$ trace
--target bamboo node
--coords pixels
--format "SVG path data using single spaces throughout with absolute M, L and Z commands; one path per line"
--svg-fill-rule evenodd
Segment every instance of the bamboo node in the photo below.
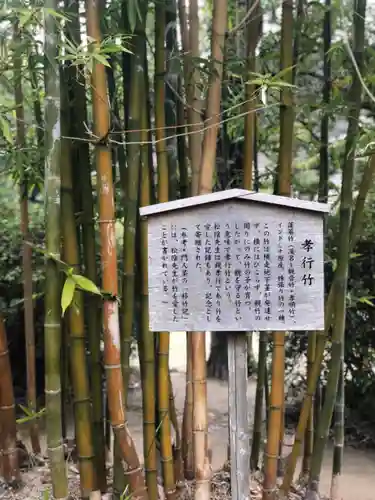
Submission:
M 94 459 L 95 457 L 95 455 L 90 455 L 86 456 L 78 455 L 78 460 L 82 462 L 85 461 L 90 461 Z
M 140 467 L 133 469 L 129 469 L 129 468 L 125 471 L 124 472 L 125 475 L 130 475 L 141 472 L 142 471 L 142 467 Z
M 150 472 L 150 473 L 153 472 L 157 472 L 157 469 L 152 468 L 148 468 L 144 467 L 144 471 L 145 473 Z
M 266 458 L 277 459 L 279 458 L 279 455 L 277 454 L 272 454 L 265 451 L 264 454 L 264 455 Z
M 11 404 L 13 405 L 5 405 L 0 407 L 0 410 L 6 410 L 13 409 L 15 408 L 15 404 Z
M 198 379 L 193 379 L 192 382 L 193 386 L 195 384 L 206 384 L 206 379 L 204 378 L 196 378 Z
M 121 364 L 110 365 L 106 364 L 104 366 L 105 370 L 117 369 L 121 368 Z
M 267 494 L 271 494 L 277 491 L 277 488 L 275 487 L 271 487 L 273 488 L 263 488 L 263 492 Z
M 115 223 L 115 220 L 113 219 L 98 219 L 98 223 L 100 224 L 104 223 L 103 224 Z
M 91 398 L 90 397 L 86 397 L 86 398 L 81 399 L 77 400 L 79 399 L 74 399 L 73 401 L 73 405 L 76 405 L 82 403 L 86 403 L 91 401 Z
M 44 327 L 51 328 L 61 328 L 61 324 L 59 323 L 44 323 Z
M 0 357 L 7 356 L 9 354 L 9 350 L 7 348 L 6 350 L 0 353 Z
M 57 395 L 61 393 L 61 388 L 54 390 L 49 389 L 45 389 L 45 394 L 53 395 Z
M 160 457 L 160 461 L 163 463 L 166 463 L 173 462 L 173 457 L 166 458 Z
M 13 454 L 17 452 L 17 448 L 11 448 L 9 449 L 5 449 L 1 451 L 1 455 L 4 456 L 12 455 Z

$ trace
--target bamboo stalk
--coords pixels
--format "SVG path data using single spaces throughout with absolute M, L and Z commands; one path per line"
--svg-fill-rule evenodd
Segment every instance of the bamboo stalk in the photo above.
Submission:
M 203 146 L 199 177 L 199 194 L 212 193 L 213 178 L 216 156 L 216 147 L 220 110 L 225 36 L 227 28 L 227 0 L 214 0 L 213 5 L 211 47 L 211 57 L 214 62 L 214 69 L 207 97 L 207 119 L 210 126 L 204 133 Z M 205 332 L 193 332 L 191 339 L 193 402 L 193 416 L 194 462 L 196 482 L 195 499 L 208 499 L 210 495 L 211 468 L 208 453 L 208 441 L 207 437 L 208 431 L 206 366 Z M 192 47 L 192 37 L 190 32 L 190 42 Z M 194 191 L 194 176 L 193 178 L 193 193 Z M 193 1 L 189 6 L 192 7 Z
M 302 467 L 302 476 L 308 479 L 309 471 L 310 473 L 311 460 L 313 452 L 314 438 L 314 407 L 312 403 L 311 407 L 306 429 L 305 433 L 304 444 L 304 453 Z M 310 332 L 308 340 L 307 365 L 307 383 L 309 386 L 309 381 L 312 375 L 312 367 L 315 359 L 316 341 L 316 332 Z
M 90 396 L 89 381 L 86 365 L 86 354 L 83 293 L 76 289 L 73 298 L 73 306 L 68 310 L 69 320 L 70 348 L 70 365 L 74 397 L 74 412 L 75 430 L 80 476 L 80 485 L 82 498 L 89 498 L 91 492 L 96 490 L 96 479 L 92 433 L 92 420 Z M 73 194 L 73 181 L 70 144 L 66 138 L 61 142 L 61 153 L 64 160 L 61 169 L 62 232 L 64 244 L 64 258 L 67 264 L 78 272 L 80 268 L 79 261 L 79 252 L 76 227 Z M 61 112 L 62 132 L 65 137 L 69 135 L 69 120 L 66 95 Z
M 18 453 L 16 440 L 17 436 L 16 425 L 15 402 L 14 397 L 12 375 L 9 357 L 8 345 L 3 316 L 0 313 L 0 432 L 3 472 L 4 478 L 7 483 L 11 485 L 16 486 L 20 483 L 21 479 L 18 460 Z
M 148 495 L 135 446 L 126 424 L 123 379 L 121 368 L 121 352 L 118 305 L 117 299 L 118 293 L 118 281 L 114 209 L 114 201 L 112 175 L 111 150 L 105 139 L 109 133 L 109 113 L 105 70 L 102 64 L 95 62 L 92 73 L 92 92 L 94 123 L 94 132 L 97 137 L 104 138 L 104 143 L 97 144 L 96 149 L 99 201 L 102 274 L 102 285 L 105 291 L 111 295 L 105 297 L 103 311 L 104 335 L 104 357 L 108 388 L 109 409 L 112 428 L 121 449 L 122 457 L 127 466 L 125 473 L 133 498 L 147 499 Z M 99 16 L 95 0 L 86 0 L 87 32 L 97 45 L 101 43 L 101 35 L 99 25 Z
M 227 28 L 227 0 L 214 0 L 213 7 L 211 46 L 211 57 L 214 62 L 214 73 L 211 78 L 211 83 L 208 91 L 206 111 L 207 117 L 207 127 L 204 132 L 202 155 L 201 161 L 199 183 L 199 193 L 203 194 L 212 192 L 213 174 L 215 166 L 216 154 L 216 145 L 220 116 L 221 89 L 223 70 L 225 36 Z
M 23 152 L 26 148 L 25 127 L 22 80 L 22 61 L 17 44 L 22 42 L 18 21 L 14 25 L 13 40 L 15 45 L 13 62 L 14 70 L 14 88 L 16 111 L 16 143 L 18 148 L 17 161 L 21 178 L 20 185 L 20 197 L 21 231 L 23 239 L 22 248 L 22 258 L 24 301 L 24 312 L 26 359 L 27 403 L 29 410 L 35 412 L 36 408 L 35 337 L 34 323 L 33 296 L 32 250 L 29 241 L 28 179 L 27 178 L 24 153 Z M 30 438 L 33 452 L 38 455 L 41 451 L 39 439 L 39 435 L 37 422 L 34 420 L 29 423 Z
M 165 100 L 165 89 L 164 76 L 166 69 L 164 38 L 165 34 L 166 20 L 166 8 L 164 2 L 157 2 L 155 5 L 155 80 L 154 84 L 155 92 L 155 124 L 156 148 L 158 167 L 158 197 L 159 203 L 167 201 L 169 196 L 169 185 L 168 158 L 166 149 L 167 145 L 165 138 L 165 110 L 164 106 Z
M 122 370 L 124 379 L 125 405 L 127 400 L 130 371 L 130 355 L 133 330 L 135 299 L 135 279 L 136 247 L 137 215 L 139 200 L 140 160 L 140 133 L 142 97 L 141 93 L 142 83 L 144 76 L 143 62 L 145 18 L 142 23 L 138 22 L 135 33 L 134 48 L 134 54 L 131 61 L 131 75 L 129 105 L 129 128 L 135 132 L 129 132 L 128 159 L 128 166 L 126 174 L 126 183 L 123 187 L 126 201 L 126 207 L 124 225 L 123 251 L 124 273 L 122 285 L 122 293 L 123 297 L 121 314 L 122 336 Z
M 79 175 L 74 178 L 74 188 L 81 192 L 82 213 L 81 218 L 82 231 L 83 259 L 85 274 L 93 283 L 98 284 L 98 272 L 96 260 L 96 248 L 94 213 L 94 205 L 91 172 L 89 145 L 86 140 L 85 126 L 87 119 L 86 86 L 83 70 L 73 74 L 70 81 L 72 94 L 71 109 L 72 116 L 70 124 L 72 130 L 71 135 L 80 139 L 77 143 L 76 160 L 79 167 Z M 95 453 L 95 467 L 97 478 L 97 487 L 104 493 L 107 489 L 105 458 L 104 420 L 103 389 L 103 372 L 101 358 L 101 301 L 92 294 L 85 294 L 86 308 L 88 312 L 85 318 L 87 325 L 87 330 L 89 349 L 90 387 L 92 406 L 93 432 L 93 442 Z M 70 21 L 67 25 L 67 34 L 78 47 L 81 42 L 78 3 L 66 0 L 65 10 L 70 16 Z
M 192 193 L 194 195 L 198 194 L 200 179 L 200 170 L 202 162 L 202 136 L 203 122 L 201 112 L 203 105 L 203 101 L 199 87 L 200 76 L 197 67 L 196 58 L 200 57 L 199 44 L 199 13 L 197 0 L 190 0 L 188 17 L 189 19 L 189 28 L 187 32 L 186 42 L 184 48 L 185 55 L 189 51 L 190 55 L 187 62 L 185 73 L 188 72 L 189 77 L 185 81 L 188 106 L 187 110 L 190 136 L 189 134 L 189 140 Z M 181 20 L 181 11 L 184 10 L 180 8 L 180 22 Z M 181 5 L 186 1 L 187 0 L 181 0 Z
M 158 173 L 158 199 L 159 203 L 167 202 L 169 194 L 169 182 L 168 159 L 166 150 L 165 131 L 165 110 L 164 106 L 165 96 L 164 76 L 165 70 L 165 55 L 164 40 L 166 21 L 166 9 L 164 4 L 158 2 L 155 6 L 155 91 L 156 99 L 155 110 L 157 163 Z M 157 389 L 160 429 L 160 446 L 164 489 L 167 499 L 175 499 L 176 493 L 171 436 L 171 428 L 169 410 L 169 346 L 170 336 L 169 332 L 158 332 L 158 366 Z
M 185 478 L 189 480 L 194 478 L 193 434 L 193 399 L 192 376 L 192 332 L 186 332 L 186 375 L 185 396 L 182 429 L 182 441 L 181 446 L 184 465 L 184 470 Z M 191 53 L 191 57 L 195 56 L 190 51 L 190 30 L 193 30 L 193 38 L 198 41 L 198 50 L 196 45 L 194 49 L 199 51 L 199 34 L 196 23 L 191 24 L 189 30 L 186 6 L 186 0 L 178 0 L 179 18 L 183 52 L 185 56 L 183 59 L 183 70 L 186 99 L 188 107 L 187 112 L 187 120 L 190 132 L 190 125 L 194 124 L 201 125 L 201 117 L 199 113 L 195 114 L 193 104 L 197 105 L 197 102 L 193 103 L 195 90 L 194 76 L 192 62 L 188 54 Z M 190 133 L 188 137 L 188 153 L 192 175 L 192 179 L 190 187 L 193 196 L 198 194 L 199 176 L 199 169 L 201 154 L 201 139 L 200 134 L 194 129 L 194 133 Z M 196 7 L 193 1 L 189 9 L 191 16 L 198 15 L 197 11 L 193 12 Z
M 60 86 L 57 60 L 58 34 L 58 24 L 53 14 L 58 8 L 56 0 L 49 0 L 45 2 L 44 29 L 45 37 L 44 48 L 46 65 L 45 70 L 45 142 L 46 154 L 45 175 L 46 247 L 47 255 L 51 256 L 46 262 L 45 307 L 44 341 L 45 349 L 45 380 L 46 410 L 47 414 L 46 423 L 48 453 L 50 461 L 53 497 L 58 500 L 68 497 L 67 473 L 64 456 L 62 436 L 61 411 L 61 369 L 60 365 L 61 331 L 60 286 L 59 271 L 53 258 L 60 258 L 60 203 L 60 143 L 61 139 L 60 124 Z
M 179 126 L 179 135 L 177 139 L 177 151 L 178 157 L 179 177 L 180 197 L 183 198 L 189 196 L 190 188 L 188 169 L 187 153 L 185 133 L 186 133 L 185 120 L 185 114 L 183 102 L 179 101 L 176 103 L 177 117 L 177 122 Z M 178 94 L 182 96 L 182 85 L 181 78 L 179 78 L 178 87 Z
M 285 332 L 274 332 L 274 349 L 272 359 L 272 375 L 267 442 L 265 455 L 266 461 L 263 496 L 263 500 L 274 500 L 276 492 L 277 469 L 278 459 L 281 459 L 284 433 L 284 408 Z M 293 131 L 294 119 L 293 98 L 290 87 L 285 87 L 281 92 L 280 123 L 280 134 L 279 165 L 277 177 L 277 192 L 283 196 L 291 196 L 291 171 L 293 148 Z M 281 71 L 290 68 L 290 72 L 284 73 L 284 78 L 287 83 L 292 83 L 293 45 L 293 0 L 282 0 L 281 53 Z
M 141 281 L 141 347 L 142 357 L 141 361 L 142 371 L 142 379 L 143 417 L 144 451 L 146 482 L 150 500 L 158 500 L 157 475 L 156 445 L 155 434 L 156 434 L 155 423 L 156 395 L 155 394 L 156 387 L 155 376 L 155 350 L 153 333 L 149 331 L 149 308 L 148 285 L 148 238 L 147 219 L 140 219 L 140 237 L 141 259 L 140 263 Z M 141 207 L 150 205 L 150 175 L 148 144 L 147 146 L 148 137 L 147 130 L 149 127 L 146 105 L 142 105 L 141 136 L 141 171 L 140 202 Z M 142 91 L 144 104 L 146 102 L 145 85 L 143 85 Z
M 177 27 L 176 22 L 177 18 L 176 5 L 176 0 L 166 0 L 165 5 L 165 26 L 166 48 L 166 63 L 165 80 L 166 84 L 165 91 L 165 109 L 166 133 L 166 146 L 168 159 L 169 181 L 169 201 L 177 199 L 178 176 L 178 157 L 176 131 L 177 119 L 177 106 L 179 101 L 176 97 L 178 94 L 178 84 L 179 78 L 175 67 L 177 62 L 174 56 L 177 52 Z M 178 134 L 182 133 L 179 127 Z
M 245 137 L 244 148 L 243 183 L 244 189 L 252 190 L 253 182 L 254 145 L 255 119 L 255 114 L 254 112 L 256 103 L 255 90 L 255 86 L 248 84 L 245 87 L 246 102 L 245 107 L 247 113 L 244 122 L 244 133 Z M 259 4 L 258 0 L 249 0 L 249 8 L 255 10 L 250 17 L 246 32 L 247 38 L 246 56 L 247 70 L 249 74 L 254 73 L 256 69 L 256 58 L 255 51 L 258 40 L 258 34 L 256 29 L 257 25 L 256 21 L 260 13 L 259 9 L 259 5 L 254 8 L 255 1 Z
M 162 461 L 163 480 L 165 495 L 168 500 L 174 500 L 176 497 L 176 485 L 174 473 L 174 469 L 172 448 L 171 427 L 169 412 L 169 392 L 169 332 L 159 332 L 158 360 L 158 394 L 159 416 L 161 433 L 160 446 Z

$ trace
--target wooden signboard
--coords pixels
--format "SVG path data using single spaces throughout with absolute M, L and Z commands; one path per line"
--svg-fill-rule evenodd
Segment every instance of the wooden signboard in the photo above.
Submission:
M 249 448 L 249 429 L 246 397 L 247 381 L 246 331 L 303 331 L 324 329 L 324 254 L 323 221 L 328 205 L 237 189 L 225 191 L 141 208 L 139 214 L 148 218 L 149 302 L 150 331 L 237 331 L 228 337 L 231 460 L 232 464 L 232 499 L 249 498 L 248 476 Z

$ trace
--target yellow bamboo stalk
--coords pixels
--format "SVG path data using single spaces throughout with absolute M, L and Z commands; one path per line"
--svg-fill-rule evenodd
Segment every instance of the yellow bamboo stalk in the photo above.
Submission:
M 111 295 L 105 298 L 103 308 L 105 369 L 107 374 L 109 410 L 112 428 L 119 444 L 123 459 L 127 466 L 125 474 L 129 482 L 132 498 L 147 499 L 148 496 L 139 460 L 133 440 L 126 424 L 124 401 L 124 390 L 121 364 L 118 301 L 118 279 L 114 208 L 114 199 L 112 175 L 111 147 L 106 141 L 109 135 L 109 110 L 105 69 L 101 63 L 94 62 L 92 74 L 92 92 L 94 123 L 94 134 L 103 140 L 96 145 L 96 155 L 98 179 L 101 250 L 102 274 L 102 282 L 104 290 Z M 98 47 L 101 41 L 98 6 L 95 0 L 86 0 L 87 31 Z
M 266 450 L 265 454 L 266 460 L 263 495 L 263 500 L 274 500 L 276 496 L 277 464 L 282 452 L 284 433 L 284 388 L 285 366 L 285 332 L 273 332 L 274 344 L 272 362 L 272 375 L 268 429 Z M 277 193 L 284 196 L 291 196 L 291 171 L 293 148 L 293 129 L 294 121 L 293 98 L 290 88 L 286 87 L 281 93 L 280 132 L 279 166 L 277 176 Z M 282 0 L 282 10 L 281 69 L 291 68 L 284 76 L 286 83 L 292 83 L 293 43 L 293 0 Z

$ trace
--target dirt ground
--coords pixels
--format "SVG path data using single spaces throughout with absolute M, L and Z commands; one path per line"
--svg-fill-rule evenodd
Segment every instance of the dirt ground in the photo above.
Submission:
M 348 447 L 345 451 L 344 466 L 342 481 L 342 500 L 375 500 L 375 453 Z M 212 450 L 212 465 L 214 470 L 220 469 L 227 458 L 228 394 L 228 387 L 226 383 L 215 380 L 209 380 L 207 385 L 209 420 L 209 445 Z M 172 372 L 172 379 L 177 409 L 181 416 L 183 407 L 185 391 L 185 336 L 177 333 L 171 335 L 171 347 L 170 364 Z M 17 495 L 6 491 L 0 492 L 0 498 L 23 500 L 29 499 L 34 500 L 43 498 L 42 493 L 47 487 L 49 474 L 47 466 L 41 466 L 22 475 L 26 485 Z M 128 426 L 141 456 L 142 454 L 142 428 L 140 424 L 142 416 L 141 392 L 139 386 L 132 389 L 129 400 Z M 330 446 L 325 455 L 321 481 L 321 494 L 329 495 L 332 460 L 332 450 Z M 255 397 L 255 382 L 250 380 L 248 386 L 249 414 L 250 422 L 253 422 L 253 412 Z M 69 467 L 70 482 L 73 489 L 77 489 L 78 484 L 77 469 L 73 465 Z M 290 446 L 286 446 L 284 452 L 290 452 Z M 207 342 L 207 352 L 209 352 L 209 336 Z M 133 361 L 133 366 L 137 370 L 137 362 Z M 45 447 L 45 439 L 42 435 L 44 445 Z

